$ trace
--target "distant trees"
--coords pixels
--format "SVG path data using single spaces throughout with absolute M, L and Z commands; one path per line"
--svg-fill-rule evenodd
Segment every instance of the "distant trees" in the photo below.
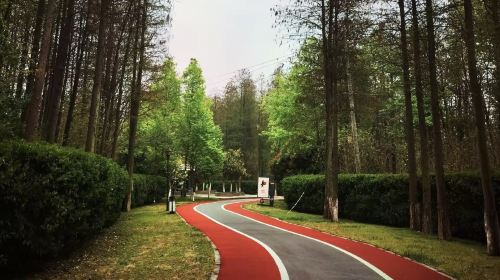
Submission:
M 226 151 L 224 163 L 223 175 L 224 185 L 226 180 L 233 181 L 238 181 L 238 186 L 241 190 L 241 182 L 242 178 L 248 175 L 247 172 L 244 161 L 243 156 L 240 150 L 234 150 L 230 149 Z
M 260 100 L 256 83 L 252 78 L 249 70 L 241 70 L 226 86 L 222 96 L 218 96 L 213 99 L 212 105 L 215 121 L 222 129 L 224 147 L 226 151 L 233 150 L 240 150 L 248 176 L 255 178 L 262 174 L 258 171 L 263 167 L 259 165 L 267 165 L 267 163 L 260 161 L 258 156 L 265 147 L 259 146 L 259 106 Z

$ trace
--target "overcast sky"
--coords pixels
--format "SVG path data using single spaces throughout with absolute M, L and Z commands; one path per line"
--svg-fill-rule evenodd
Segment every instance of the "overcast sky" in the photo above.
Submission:
M 208 94 L 212 95 L 220 93 L 229 79 L 233 76 L 235 71 L 242 68 L 249 68 L 256 79 L 262 74 L 266 77 L 270 76 L 278 65 L 289 57 L 292 51 L 288 43 L 280 44 L 280 38 L 284 35 L 272 26 L 275 19 L 270 9 L 281 2 L 280 0 L 173 0 L 173 18 L 170 33 L 169 52 L 174 58 L 178 66 L 179 74 L 189 64 L 190 58 L 197 58 L 202 67 L 206 81 Z

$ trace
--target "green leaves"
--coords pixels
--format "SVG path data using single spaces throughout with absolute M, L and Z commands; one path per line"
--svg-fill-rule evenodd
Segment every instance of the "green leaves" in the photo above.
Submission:
M 205 83 L 200 66 L 194 58 L 179 79 L 176 74 L 174 61 L 170 58 L 165 61 L 163 69 L 152 87 L 153 96 L 145 102 L 143 111 L 148 113 L 141 118 L 138 141 L 138 149 L 145 157 L 143 161 L 138 163 L 138 170 L 144 173 L 160 175 L 165 173 L 168 160 L 170 174 L 176 173 L 184 168 L 184 163 L 195 168 L 198 174 L 205 178 L 216 177 L 222 173 L 224 157 L 222 146 L 222 134 L 220 128 L 214 123 L 210 100 L 205 96 Z
M 55 256 L 85 238 L 97 233 L 104 227 L 114 222 L 119 217 L 127 183 L 127 173 L 111 160 L 77 150 L 36 143 L 12 142 L 2 142 L 0 146 L 0 223 L 0 251 L 4 252 L 8 263 L 22 256 L 23 260 L 40 257 Z

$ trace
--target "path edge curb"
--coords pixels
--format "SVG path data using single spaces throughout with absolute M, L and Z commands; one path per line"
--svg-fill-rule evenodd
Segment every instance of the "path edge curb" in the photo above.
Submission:
M 215 245 L 209 237 L 205 236 L 210 243 L 211 243 L 214 253 L 214 259 L 215 261 L 214 268 L 210 277 L 210 280 L 217 280 L 220 272 L 221 262 L 220 254 L 219 251 Z
M 216 246 L 209 237 L 204 234 L 204 233 L 200 231 L 204 236 L 210 243 L 213 249 L 214 255 L 214 267 L 211 274 L 209 279 L 212 280 L 217 280 L 220 272 L 221 262 L 220 254 L 219 251 Z M 176 215 L 182 219 L 188 226 L 199 231 L 199 230 L 188 223 L 181 215 L 176 212 Z

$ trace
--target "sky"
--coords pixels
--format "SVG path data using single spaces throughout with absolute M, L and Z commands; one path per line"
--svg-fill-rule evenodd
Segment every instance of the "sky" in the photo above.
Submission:
M 271 9 L 282 2 L 278 0 L 173 0 L 172 24 L 169 36 L 169 54 L 174 57 L 179 74 L 189 63 L 191 58 L 196 58 L 202 67 L 206 81 L 207 93 L 211 96 L 220 95 L 226 84 L 239 69 L 248 68 L 256 80 L 260 77 L 270 78 L 274 70 L 292 54 L 293 50 L 289 43 L 279 43 L 284 35 L 281 31 L 273 27 L 275 18 Z

